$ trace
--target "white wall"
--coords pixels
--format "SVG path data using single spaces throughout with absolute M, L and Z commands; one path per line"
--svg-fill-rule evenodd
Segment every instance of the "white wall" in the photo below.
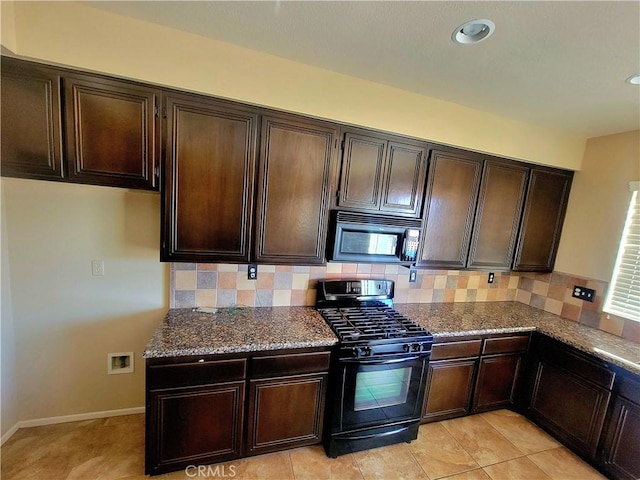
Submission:
M 160 202 L 158 193 L 122 189 L 8 178 L 2 178 L 6 224 L 3 230 L 8 241 L 8 249 L 15 344 L 15 362 L 13 375 L 17 380 L 18 418 L 24 420 L 144 406 L 144 363 L 140 354 L 168 309 L 168 268 L 159 261 Z M 133 351 L 135 355 L 135 374 L 107 375 L 107 353 Z M 105 263 L 105 276 L 91 276 L 91 259 L 102 259 Z
M 628 182 L 640 180 L 640 130 L 625 133 L 588 139 L 582 167 L 574 176 L 567 212 L 556 261 L 555 270 L 597 280 L 609 282 L 613 271 L 631 194 L 628 189 Z
M 17 54 L 58 63 L 215 95 L 358 125 L 368 126 L 513 158 L 576 170 L 580 168 L 585 144 L 585 138 L 483 112 L 462 106 L 295 62 L 165 27 L 106 12 L 83 5 L 67 2 L 15 2 L 15 38 Z
M 0 291 L 1 295 L 0 304 L 0 368 L 1 372 L 0 381 L 0 436 L 4 437 L 7 432 L 19 421 L 17 390 L 18 386 L 16 377 L 15 360 L 15 342 L 13 313 L 11 295 L 9 250 L 7 241 L 4 191 L 0 189 L 0 210 L 1 220 L 0 233 L 0 248 L 1 252 L 0 263 Z
M 15 11 L 14 7 L 15 3 L 14 1 L 2 0 L 0 3 L 0 37 L 2 46 L 12 52 L 16 51 L 15 20 Z

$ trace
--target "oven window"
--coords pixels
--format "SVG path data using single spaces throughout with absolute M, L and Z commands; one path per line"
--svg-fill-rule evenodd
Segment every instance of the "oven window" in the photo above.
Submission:
M 357 373 L 354 404 L 354 411 L 358 411 L 404 404 L 407 400 L 411 375 L 411 367 L 398 368 L 398 367 L 389 366 L 388 368 L 374 371 L 361 371 Z
M 352 231 L 343 231 L 340 249 L 342 253 L 365 254 L 394 255 L 396 254 L 398 235 L 394 234 L 388 234 Z

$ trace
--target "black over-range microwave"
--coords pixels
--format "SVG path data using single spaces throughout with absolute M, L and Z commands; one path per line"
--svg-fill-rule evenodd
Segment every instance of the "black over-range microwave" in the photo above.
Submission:
M 416 261 L 421 227 L 421 220 L 341 211 L 332 211 L 327 252 L 328 260 L 343 262 L 366 263 L 398 263 L 408 265 Z

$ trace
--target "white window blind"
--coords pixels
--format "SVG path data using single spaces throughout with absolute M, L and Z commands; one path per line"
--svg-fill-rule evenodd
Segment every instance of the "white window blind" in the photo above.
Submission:
M 620 245 L 611 283 L 603 311 L 632 320 L 640 321 L 640 195 L 638 191 L 639 182 L 630 182 L 630 188 L 633 192 L 627 218 Z

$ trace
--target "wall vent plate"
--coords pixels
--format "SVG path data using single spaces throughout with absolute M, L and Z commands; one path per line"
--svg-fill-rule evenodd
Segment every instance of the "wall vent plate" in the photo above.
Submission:
M 133 352 L 119 352 L 117 353 L 108 353 L 107 358 L 107 370 L 108 374 L 113 374 L 134 373 L 134 357 Z

